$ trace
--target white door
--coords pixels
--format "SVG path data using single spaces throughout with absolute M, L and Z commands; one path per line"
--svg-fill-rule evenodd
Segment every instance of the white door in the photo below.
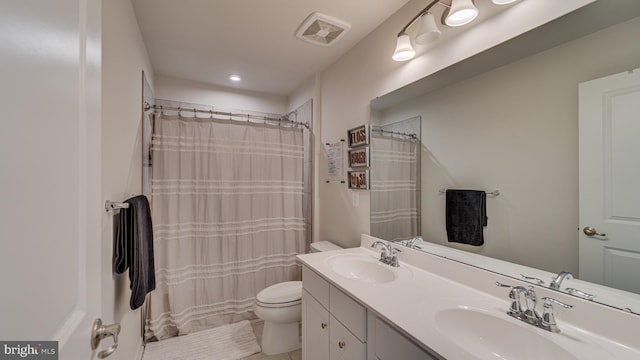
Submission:
M 90 359 L 95 357 L 89 342 L 91 326 L 100 309 L 100 253 L 101 217 L 104 210 L 100 200 L 100 93 L 101 75 L 100 0 L 2 0 L 0 4 L 0 246 L 0 341 L 28 341 L 34 348 L 42 341 L 58 341 L 60 359 Z M 50 350 L 49 346 L 42 345 L 38 350 Z
M 633 292 L 640 294 L 640 68 L 579 84 L 579 141 L 580 241 L 579 275 L 581 279 Z

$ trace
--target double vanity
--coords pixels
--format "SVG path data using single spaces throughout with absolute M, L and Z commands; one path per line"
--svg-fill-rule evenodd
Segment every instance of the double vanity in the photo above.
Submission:
M 362 360 L 472 359 L 640 359 L 640 339 L 636 334 L 640 326 L 639 316 L 625 312 L 484 270 L 434 255 L 407 248 L 397 255 L 397 268 L 391 260 L 393 243 L 388 248 L 385 242 L 367 235 L 362 235 L 361 247 L 327 252 L 298 255 L 303 271 L 303 356 L 304 360 L 327 359 Z M 383 252 L 388 261 L 379 261 Z

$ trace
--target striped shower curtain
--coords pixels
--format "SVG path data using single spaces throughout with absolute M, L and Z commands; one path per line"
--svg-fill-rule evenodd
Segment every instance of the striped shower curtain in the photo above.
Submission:
M 252 309 L 256 294 L 263 288 L 282 281 L 299 279 L 299 270 L 294 256 L 305 249 L 305 225 L 302 205 L 303 189 L 303 137 L 301 129 L 233 121 L 217 121 L 161 115 L 155 122 L 152 146 L 153 160 L 152 203 L 157 287 L 150 298 L 144 338 L 163 339 L 254 317 Z
M 374 134 L 371 141 L 371 206 L 370 217 L 371 235 L 380 238 L 388 240 L 402 240 L 418 235 L 419 218 L 418 173 L 419 165 L 418 158 L 419 142 L 413 139 L 404 139 Z

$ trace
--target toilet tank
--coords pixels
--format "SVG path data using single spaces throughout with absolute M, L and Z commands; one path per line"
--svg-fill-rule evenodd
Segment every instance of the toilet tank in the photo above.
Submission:
M 327 241 L 320 241 L 318 242 L 314 242 L 310 244 L 310 251 L 311 253 L 320 252 L 343 249 L 343 248 L 331 242 Z

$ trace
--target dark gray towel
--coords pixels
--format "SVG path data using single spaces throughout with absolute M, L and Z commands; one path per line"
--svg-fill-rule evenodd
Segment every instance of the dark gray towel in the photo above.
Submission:
M 483 227 L 487 225 L 486 208 L 486 193 L 483 191 L 469 190 L 446 190 L 446 228 L 448 241 L 480 246 L 484 244 L 483 233 Z
M 120 274 L 129 269 L 129 274 L 131 294 L 130 303 L 131 309 L 136 309 L 144 303 L 146 294 L 155 289 L 155 279 L 152 224 L 148 199 L 144 196 L 140 195 L 124 201 L 130 206 L 120 210 L 119 221 L 113 255 L 113 267 L 116 273 Z

